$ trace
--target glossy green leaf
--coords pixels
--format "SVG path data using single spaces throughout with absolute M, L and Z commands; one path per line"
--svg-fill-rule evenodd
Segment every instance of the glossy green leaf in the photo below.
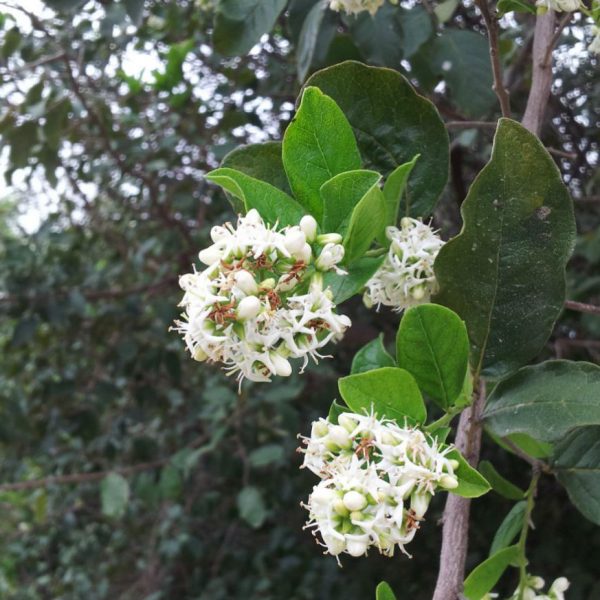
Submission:
M 560 483 L 565 487 L 572 502 L 584 516 L 600 526 L 600 426 L 590 426 L 575 430 L 557 445 L 552 460 L 552 466 Z
M 265 142 L 240 146 L 226 155 L 223 159 L 220 166 L 234 169 L 259 180 L 266 182 L 279 189 L 291 195 L 291 192 L 282 161 L 282 142 Z
M 470 466 L 466 460 L 458 450 L 454 449 L 447 454 L 448 458 L 454 459 L 459 462 L 459 466 L 455 473 L 459 484 L 457 488 L 450 490 L 454 494 L 467 498 L 474 498 L 479 497 L 487 493 L 491 488 L 489 482 L 477 470 Z
M 387 178 L 384 184 L 383 191 L 386 203 L 386 226 L 397 226 L 399 219 L 399 211 L 403 194 L 406 188 L 411 173 L 420 155 L 416 155 L 412 160 L 397 167 Z M 410 207 L 405 203 L 403 206 L 406 214 L 410 214 Z M 382 239 L 389 245 L 384 233 Z
M 479 465 L 479 470 L 483 476 L 487 479 L 494 491 L 506 498 L 512 500 L 520 500 L 524 498 L 525 492 L 502 476 L 495 468 L 491 462 L 487 461 L 482 461 Z
M 344 236 L 343 243 L 345 250 L 344 263 L 348 265 L 363 257 L 377 236 L 383 231 L 386 221 L 386 204 L 384 194 L 376 184 L 361 199 L 352 212 L 347 230 Z
M 343 413 L 348 411 L 348 407 L 340 404 L 334 400 L 331 405 L 328 414 L 328 419 L 331 423 L 338 424 L 338 417 Z
M 451 18 L 459 4 L 459 0 L 445 0 L 438 4 L 434 9 L 434 13 L 439 23 L 443 23 L 447 22 Z
M 480 600 L 486 594 L 492 590 L 504 572 L 510 564 L 518 558 L 519 550 L 516 545 L 501 550 L 481 563 L 469 574 L 464 583 L 464 595 L 469 600 Z
M 501 550 L 509 546 L 521 531 L 523 526 L 523 522 L 527 507 L 527 502 L 522 500 L 516 503 L 509 512 L 499 527 L 495 534 L 490 550 L 489 555 L 492 556 Z
M 353 210 L 360 201 L 370 190 L 378 185 L 382 176 L 373 171 L 365 170 L 356 170 L 338 174 L 323 184 L 320 189 L 324 212 L 323 217 L 323 232 L 337 232 L 343 235 L 347 230 Z
M 376 600 L 396 600 L 396 597 L 393 592 L 390 586 L 386 582 L 382 582 L 377 585 L 376 591 Z
M 342 111 L 332 99 L 314 87 L 307 87 L 304 91 L 298 111 L 285 132 L 283 142 L 283 162 L 291 188 L 298 202 L 320 222 L 323 216 L 323 206 L 320 194 L 320 187 L 338 173 L 360 169 L 361 161 L 352 129 Z
M 405 59 L 411 58 L 431 37 L 434 32 L 431 16 L 423 6 L 416 5 L 409 9 L 404 9 L 400 7 L 396 7 L 401 27 L 402 35 L 402 39 L 403 55 Z
M 501 118 L 495 138 L 491 160 L 476 178 L 462 206 L 463 226 L 461 233 L 442 248 L 435 262 L 435 270 L 440 288 L 436 301 L 449 307 L 465 320 L 472 345 L 471 363 L 477 369 L 482 368 L 487 375 L 500 376 L 525 364 L 540 352 L 544 346 L 562 309 L 565 293 L 565 266 L 573 246 L 575 230 L 572 201 L 562 181 L 555 163 L 537 138 L 516 122 Z
M 271 31 L 279 15 L 285 7 L 287 0 L 220 0 L 217 7 L 213 37 L 213 44 L 219 53 L 230 56 L 246 54 L 258 42 L 263 34 Z
M 353 412 L 364 414 L 374 410 L 378 416 L 397 420 L 399 423 L 403 423 L 406 416 L 422 424 L 426 418 L 426 410 L 421 394 L 413 377 L 406 370 L 393 367 L 385 367 L 362 373 L 348 376 L 340 379 L 338 385 L 341 396 Z
M 348 61 L 315 73 L 306 83 L 318 87 L 334 99 L 345 113 L 354 130 L 366 167 L 380 172 L 386 177 L 398 166 L 412 160 L 416 154 L 422 154 L 408 183 L 406 196 L 410 204 L 410 216 L 424 216 L 430 213 L 445 185 L 448 174 L 449 145 L 447 132 L 434 105 L 428 100 L 418 95 L 407 80 L 396 71 L 383 68 L 370 67 L 353 61 Z M 400 213 L 405 214 L 405 208 L 401 204 Z
M 384 257 L 364 257 L 345 267 L 347 273 L 341 275 L 331 271 L 324 274 L 324 285 L 332 290 L 334 302 L 338 304 L 348 299 L 362 290 L 367 282 L 377 270 L 383 261 Z
M 393 357 L 388 353 L 383 344 L 383 333 L 376 338 L 368 343 L 359 350 L 354 357 L 352 362 L 351 373 L 355 374 L 364 372 L 383 367 L 391 367 L 396 366 Z
M 266 222 L 273 224 L 277 223 L 281 226 L 296 225 L 304 214 L 303 208 L 291 197 L 281 190 L 267 183 L 230 168 L 219 168 L 205 175 L 206 179 L 219 185 L 243 202 L 246 211 L 255 208 Z
M 558 440 L 572 429 L 583 426 L 600 424 L 600 367 L 590 363 L 555 360 L 520 369 L 517 373 L 501 381 L 495 388 L 489 398 L 484 411 L 483 417 L 488 428 L 498 435 L 503 436 L 519 432 L 529 435 L 535 439 L 549 442 Z
M 124 514 L 128 504 L 130 492 L 128 481 L 120 474 L 114 472 L 109 474 L 101 481 L 101 497 L 102 513 L 106 516 L 114 518 L 120 518 Z
M 259 489 L 253 486 L 247 486 L 240 491 L 237 497 L 237 505 L 240 517 L 253 528 L 257 529 L 262 526 L 267 517 L 267 509 L 262 495 Z
M 319 40 L 319 34 L 325 17 L 327 13 L 327 6 L 324 2 L 318 1 L 314 5 L 310 10 L 303 23 L 299 36 L 297 52 L 297 69 L 299 82 L 303 82 L 308 73 L 313 61 Z M 334 28 L 330 28 L 330 34 L 327 36 L 330 43 L 335 32 Z
M 396 340 L 396 353 L 398 365 L 411 373 L 423 391 L 428 395 L 444 410 L 450 408 L 461 394 L 468 368 L 469 342 L 464 322 L 452 311 L 442 306 L 433 304 L 425 304 L 407 309 L 401 321 Z

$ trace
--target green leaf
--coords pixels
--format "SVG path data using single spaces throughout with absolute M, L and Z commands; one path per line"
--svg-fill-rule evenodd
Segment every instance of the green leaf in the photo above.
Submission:
M 438 4 L 434 9 L 434 13 L 439 23 L 443 24 L 451 18 L 459 4 L 459 0 L 445 0 Z
M 383 342 L 383 334 L 380 334 L 379 336 L 364 346 L 357 352 L 352 361 L 351 374 L 363 373 L 375 369 L 383 367 L 391 367 L 396 366 L 394 360 L 384 347 Z
M 590 363 L 557 360 L 542 363 L 538 365 L 523 368 L 513 375 L 501 381 L 492 392 L 485 407 L 483 417 L 488 428 L 501 437 L 517 432 L 525 433 L 535 439 L 549 442 L 558 440 L 572 429 L 582 426 L 600 424 L 600 367 Z
M 450 490 L 454 494 L 467 498 L 474 498 L 479 497 L 487 493 L 491 488 L 489 483 L 477 470 L 470 466 L 466 460 L 458 450 L 454 449 L 447 454 L 448 458 L 458 460 L 459 466 L 455 473 L 459 484 L 457 488 Z
M 377 270 L 383 261 L 384 257 L 363 257 L 345 268 L 348 274 L 340 275 L 332 271 L 326 272 L 323 277 L 325 287 L 329 287 L 333 294 L 333 300 L 337 305 L 361 291 L 365 284 Z
M 491 486 L 497 493 L 506 498 L 512 500 L 520 500 L 524 498 L 525 492 L 502 476 L 495 468 L 491 462 L 487 461 L 482 461 L 479 465 L 479 470 L 483 476 L 487 479 Z
M 353 170 L 336 175 L 321 186 L 320 193 L 323 203 L 323 232 L 337 232 L 343 235 L 347 230 L 352 212 L 361 199 L 373 188 L 377 186 L 381 179 L 381 175 L 373 171 L 365 170 Z
M 270 224 L 278 222 L 280 226 L 297 225 L 304 214 L 304 210 L 295 200 L 279 189 L 267 183 L 230 168 L 219 168 L 205 175 L 206 179 L 219 185 L 243 202 L 246 211 L 253 208 L 257 209 L 263 219 Z
M 448 28 L 430 43 L 423 47 L 422 55 L 433 73 L 443 78 L 450 91 L 450 96 L 455 105 L 467 116 L 478 117 L 486 115 L 498 102 L 492 88 L 493 82 L 488 43 L 484 35 L 471 31 Z
M 396 352 L 398 365 L 411 373 L 423 391 L 427 394 L 444 410 L 450 408 L 461 394 L 468 368 L 469 342 L 464 322 L 452 311 L 442 306 L 431 304 L 424 304 L 407 310 L 401 321 L 396 340 Z
M 384 367 L 359 374 L 350 375 L 339 380 L 338 385 L 341 396 L 353 412 L 364 414 L 370 412 L 373 408 L 379 417 L 394 419 L 402 424 L 406 417 L 422 424 L 426 419 L 426 409 L 418 387 L 413 377 L 406 370 L 393 367 Z
M 277 444 L 268 444 L 253 450 L 248 456 L 249 464 L 254 468 L 263 467 L 275 463 L 279 463 L 282 461 L 284 454 L 284 450 L 282 446 Z
M 297 52 L 297 63 L 298 81 L 303 82 L 311 67 L 320 39 L 320 33 L 324 19 L 327 14 L 327 4 L 319 0 L 310 10 L 303 23 L 299 36 Z M 335 34 L 335 27 L 329 27 L 326 31 L 326 44 L 328 47 Z
M 267 515 L 266 507 L 261 492 L 255 487 L 251 486 L 247 486 L 239 492 L 237 499 L 237 505 L 240 517 L 253 528 L 257 529 L 261 527 L 266 519 Z
M 340 404 L 334 400 L 331 405 L 328 414 L 328 419 L 331 423 L 338 424 L 338 417 L 343 413 L 348 411 L 348 407 L 344 406 Z
M 394 68 L 399 68 L 403 55 L 402 32 L 401 18 L 398 14 L 399 8 L 386 2 L 373 16 L 365 11 L 354 17 L 348 17 L 349 29 L 352 38 L 365 60 L 370 64 Z
M 352 129 L 342 111 L 332 99 L 314 87 L 307 87 L 304 92 L 297 113 L 285 132 L 283 140 L 283 162 L 292 191 L 300 204 L 320 222 L 323 216 L 323 205 L 319 191 L 322 185 L 334 176 L 342 172 L 360 169 L 361 161 Z
M 562 309 L 565 293 L 565 266 L 573 246 L 575 231 L 572 202 L 555 163 L 536 137 L 514 121 L 501 118 L 495 138 L 491 159 L 474 181 L 462 206 L 463 226 L 461 233 L 442 248 L 435 262 L 435 272 L 441 289 L 435 301 L 450 307 L 466 321 L 472 346 L 471 362 L 475 369 L 483 368 L 485 375 L 499 376 L 522 366 L 538 354 L 544 346 Z
M 420 155 L 416 155 L 412 160 L 397 167 L 387 178 L 383 188 L 386 204 L 386 226 L 394 226 L 398 225 L 400 204 L 411 173 Z M 388 245 L 384 230 L 382 238 L 383 242 Z M 406 212 L 410 213 L 410 207 L 405 205 Z
M 240 146 L 232 151 L 223 158 L 220 166 L 234 169 L 256 179 L 266 182 L 279 189 L 291 195 L 291 192 L 282 161 L 282 142 L 266 142 Z
M 128 481 L 120 474 L 114 472 L 109 474 L 101 481 L 101 502 L 103 515 L 113 518 L 119 518 L 123 516 L 128 504 L 130 492 Z
M 490 557 L 510 545 L 522 529 L 527 506 L 527 502 L 522 500 L 514 505 L 505 518 L 496 532 L 489 553 Z
M 557 445 L 552 460 L 552 467 L 556 474 L 558 481 L 565 487 L 572 502 L 584 516 L 596 524 L 600 526 L 600 426 L 591 426 L 575 430 Z
M 423 44 L 429 40 L 434 32 L 431 16 L 423 6 L 417 5 L 408 10 L 400 7 L 396 7 L 398 14 L 397 18 L 400 22 L 402 33 L 402 40 L 403 54 L 405 59 L 411 58 L 419 49 Z
M 377 585 L 376 591 L 376 600 L 396 600 L 396 597 L 393 592 L 390 586 L 386 582 L 382 582 Z
M 411 160 L 418 154 L 422 155 L 415 167 L 407 188 L 411 216 L 424 216 L 430 213 L 445 185 L 448 174 L 449 145 L 447 132 L 434 105 L 428 100 L 418 95 L 407 80 L 396 71 L 383 68 L 370 67 L 354 61 L 348 61 L 315 73 L 308 81 L 309 85 L 316 86 L 335 100 L 344 112 L 353 128 L 366 166 L 387 176 L 399 166 Z M 399 212 L 407 213 L 402 205 Z
M 344 237 L 343 244 L 345 249 L 344 264 L 350 265 L 358 259 L 362 258 L 375 239 L 384 230 L 386 218 L 386 207 L 385 198 L 380 188 L 375 184 L 365 195 L 356 206 L 352 212 L 347 230 Z
M 500 16 L 502 16 L 508 13 L 513 12 L 527 13 L 536 14 L 536 9 L 535 5 L 529 3 L 524 0 L 500 0 L 497 4 L 497 10 Z
M 218 52 L 227 56 L 244 55 L 258 42 L 263 34 L 270 32 L 288 0 L 220 0 L 216 12 L 213 36 L 213 44 Z
M 501 550 L 478 565 L 469 575 L 464 583 L 464 594 L 468 600 L 480 600 L 486 594 L 492 590 L 508 566 L 519 557 L 519 548 L 515 545 Z

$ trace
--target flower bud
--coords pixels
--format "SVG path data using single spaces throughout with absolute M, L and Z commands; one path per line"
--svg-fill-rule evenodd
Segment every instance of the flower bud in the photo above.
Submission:
M 195 361 L 201 362 L 205 361 L 208 357 L 208 355 L 201 347 L 197 347 L 194 351 L 192 356 Z
M 314 241 L 316 237 L 317 227 L 317 222 L 313 216 L 309 215 L 305 215 L 300 221 L 299 226 L 302 231 L 306 236 L 306 240 L 310 242 Z
M 363 555 L 366 553 L 368 545 L 366 540 L 362 539 L 347 539 L 351 536 L 347 536 L 346 546 L 346 550 L 351 556 L 358 557 Z
M 358 511 L 353 511 L 350 515 L 350 519 L 352 522 L 357 521 L 359 522 L 364 520 L 365 516 L 362 512 Z
M 458 487 L 458 481 L 456 477 L 449 475 L 443 474 L 439 481 L 439 485 L 443 488 L 449 490 L 454 489 Z
M 321 506 L 327 506 L 333 502 L 336 496 L 335 492 L 331 489 L 318 486 L 316 486 L 313 491 L 311 495 L 311 503 Z
M 306 238 L 305 234 L 301 231 L 299 227 L 292 227 L 286 232 L 285 236 L 284 245 L 291 255 L 295 256 L 302 251 L 303 248 L 306 243 Z
M 220 261 L 222 257 L 222 247 L 218 244 L 214 244 L 199 252 L 199 260 L 203 263 L 209 266 Z
M 259 288 L 262 290 L 268 291 L 274 289 L 276 285 L 276 282 L 274 278 L 267 278 L 260 283 Z
M 363 303 L 367 309 L 371 309 L 372 308 L 374 303 L 371 297 L 366 291 L 363 295 Z
M 347 449 L 351 447 L 352 443 L 351 439 L 347 431 L 342 427 L 338 425 L 333 425 L 330 429 L 329 434 L 329 438 L 332 442 L 338 446 L 343 449 Z
M 545 582 L 543 578 L 538 576 L 530 576 L 527 580 L 527 585 L 533 588 L 533 589 L 540 590 L 544 587 L 545 583 Z
M 253 318 L 257 316 L 262 308 L 261 303 L 258 297 L 254 296 L 247 296 L 241 300 L 237 308 L 237 316 L 239 320 L 244 320 Z
M 343 517 L 347 517 L 350 513 L 350 512 L 347 508 L 342 499 L 338 498 L 332 502 L 332 506 L 334 511 L 339 515 Z
M 449 464 L 453 471 L 456 471 L 460 466 L 460 462 L 455 459 L 449 459 Z
M 252 209 L 247 212 L 245 219 L 247 223 L 256 225 L 262 223 L 262 219 L 259 213 L 256 209 Z
M 361 510 L 367 505 L 367 501 L 365 497 L 358 492 L 354 491 L 350 491 L 345 493 L 343 499 L 343 503 L 348 510 L 352 512 Z
M 334 245 L 341 244 L 343 238 L 340 234 L 336 233 L 329 233 L 325 234 L 318 235 L 316 239 L 319 244 L 323 245 L 327 245 L 331 244 Z
M 418 301 L 423 299 L 426 293 L 424 285 L 420 285 L 415 287 L 411 290 L 411 294 L 413 298 L 413 299 Z
M 291 375 L 292 369 L 290 362 L 286 358 L 275 352 L 270 353 L 270 358 L 274 368 L 276 375 L 287 377 Z
M 311 263 L 312 255 L 312 250 L 311 246 L 307 243 L 305 243 L 300 251 L 294 255 L 297 260 L 300 260 L 307 264 Z
M 248 295 L 252 295 L 258 293 L 258 286 L 254 278 L 251 273 L 245 270 L 240 270 L 235 273 L 234 278 L 235 284 L 239 287 L 241 291 Z
M 357 421 L 353 419 L 353 418 L 346 414 L 343 414 L 338 417 L 338 424 L 344 428 L 348 433 L 352 433 L 357 426 Z
M 426 493 L 414 492 L 411 497 L 411 507 L 417 519 L 422 519 L 426 512 L 428 508 L 430 501 L 430 495 Z
M 567 578 L 563 577 L 558 577 L 552 584 L 549 591 L 550 596 L 555 598 L 555 600 L 564 600 L 564 592 L 566 592 L 570 586 L 570 583 Z
M 329 431 L 329 427 L 326 421 L 320 420 L 313 423 L 311 430 L 311 437 L 315 437 L 320 438 L 326 436 Z
M 211 228 L 210 235 L 213 242 L 216 243 L 222 240 L 227 238 L 229 234 L 226 229 L 222 226 L 215 226 Z

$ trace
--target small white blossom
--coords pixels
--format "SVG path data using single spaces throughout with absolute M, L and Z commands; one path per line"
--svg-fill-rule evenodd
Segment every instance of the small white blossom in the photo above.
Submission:
M 544 8 L 547 10 L 553 10 L 556 12 L 573 12 L 580 9 L 582 6 L 581 0 L 537 0 L 536 6 Z
M 385 0 L 330 0 L 329 6 L 332 10 L 340 12 L 341 11 L 351 14 L 357 14 L 364 11 L 368 11 L 372 15 L 374 15 L 384 3 Z
M 564 577 L 560 577 L 555 580 L 546 594 L 540 591 L 545 587 L 544 579 L 538 576 L 528 575 L 524 589 L 517 588 L 513 594 L 508 600 L 540 600 L 565 600 L 565 593 L 570 585 L 569 581 Z M 498 594 L 489 593 L 481 600 L 489 600 L 493 598 L 498 598 Z
M 384 305 L 392 307 L 394 311 L 399 312 L 413 306 L 428 302 L 437 289 L 433 267 L 436 256 L 444 243 L 430 227 L 419 220 L 406 217 L 401 220 L 401 228 L 387 227 L 386 233 L 390 246 L 383 264 L 367 283 L 363 299 L 367 307 Z
M 365 554 L 373 546 L 384 555 L 392 556 L 397 546 L 404 552 L 404 546 L 412 540 L 435 492 L 439 489 L 457 486 L 455 473 L 458 463 L 446 457 L 449 447 L 443 449 L 432 439 L 419 430 L 400 426 L 391 420 L 379 419 L 373 414 L 367 415 L 344 413 L 338 417 L 338 425 L 324 418 L 313 423 L 310 437 L 302 438 L 303 446 L 300 450 L 304 455 L 303 468 L 307 468 L 321 478 L 305 505 L 309 512 L 307 527 L 314 529 L 329 553 L 335 556 L 345 552 L 353 556 Z M 453 485 L 443 485 L 451 481 Z
M 229 223 L 211 228 L 212 245 L 199 253 L 199 259 L 207 266 L 204 270 L 186 274 L 180 278 L 180 284 L 185 293 L 181 305 L 185 310 L 182 320 L 176 321 L 176 329 L 182 334 L 193 359 L 224 363 L 229 373 L 255 381 L 270 381 L 271 375 L 290 376 L 292 369 L 289 359 L 301 358 L 304 368 L 310 358 L 321 358 L 320 350 L 330 341 L 338 341 L 351 324 L 349 317 L 338 314 L 329 289 L 323 289 L 322 276 L 315 268 L 317 248 L 313 249 L 307 240 L 315 241 L 316 223 L 312 217 L 304 220 L 304 227 L 294 226 L 281 229 L 267 227 L 256 210 L 250 210 L 245 217 L 240 217 L 236 227 Z M 319 271 L 335 269 L 343 257 L 343 246 L 329 242 L 322 248 L 319 257 L 325 252 L 327 260 L 320 261 Z

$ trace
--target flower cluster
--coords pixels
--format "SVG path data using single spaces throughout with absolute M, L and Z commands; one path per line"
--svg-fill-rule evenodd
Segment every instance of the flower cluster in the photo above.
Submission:
M 378 310 L 381 305 L 391 306 L 397 312 L 428 301 L 437 288 L 433 267 L 436 256 L 444 243 L 432 228 L 416 219 L 406 217 L 401 220 L 401 228 L 391 227 L 386 228 L 386 235 L 390 243 L 388 253 L 382 265 L 375 274 L 367 283 L 363 299 L 368 308 L 376 304 Z
M 418 429 L 404 428 L 389 420 L 379 419 L 374 415 L 360 415 L 353 413 L 343 413 L 338 418 L 337 425 L 323 418 L 313 423 L 310 437 L 302 438 L 303 446 L 298 450 L 304 453 L 303 468 L 307 468 L 320 477 L 321 481 L 314 488 L 305 507 L 309 512 L 308 528 L 314 528 L 314 536 L 318 532 L 327 551 L 335 557 L 344 552 L 354 556 L 366 554 L 369 547 L 373 546 L 386 556 L 392 556 L 397 545 L 405 553 L 404 546 L 412 540 L 427 510 L 431 498 L 437 489 L 454 489 L 459 485 L 455 473 L 459 462 L 446 456 L 450 448 L 441 449 L 437 443 Z
M 526 585 L 521 594 L 521 590 L 517 589 L 514 593 L 508 600 L 517 600 L 521 598 L 524 600 L 565 600 L 565 593 L 570 585 L 569 581 L 564 577 L 557 578 L 552 584 L 547 594 L 541 592 L 545 585 L 544 581 L 541 577 L 535 576 L 529 576 Z M 482 600 L 491 600 L 498 597 L 498 594 L 490 593 L 483 597 Z
M 384 3 L 385 0 L 330 0 L 329 5 L 330 8 L 335 11 L 342 11 L 351 14 L 357 14 L 364 11 L 368 11 L 372 15 L 374 15 Z
M 176 330 L 182 334 L 194 360 L 224 363 L 229 374 L 237 374 L 240 381 L 245 378 L 255 381 L 269 381 L 272 375 L 289 376 L 292 370 L 289 358 L 301 358 L 305 367 L 310 357 L 316 360 L 322 357 L 319 352 L 329 341 L 339 339 L 351 323 L 348 317 L 337 314 L 330 289 L 323 289 L 322 272 L 330 270 L 341 272 L 337 264 L 343 259 L 344 251 L 339 234 L 317 235 L 317 224 L 313 217 L 305 216 L 297 227 L 269 228 L 253 208 L 245 217 L 240 217 L 236 227 L 229 223 L 211 229 L 213 245 L 199 252 L 199 260 L 208 267 L 181 277 L 180 284 L 185 293 L 181 305 L 185 310 L 181 320 L 176 322 Z
M 573 12 L 581 8 L 582 4 L 581 0 L 537 0 L 536 5 L 541 8 L 547 10 L 553 10 L 556 12 Z

